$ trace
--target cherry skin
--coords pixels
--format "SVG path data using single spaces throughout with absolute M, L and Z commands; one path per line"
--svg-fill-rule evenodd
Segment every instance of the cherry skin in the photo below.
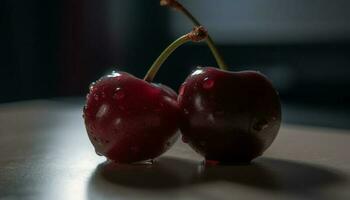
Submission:
M 183 112 L 183 122 L 181 127 L 181 131 L 183 135 L 183 141 L 187 143 L 195 150 L 209 160 L 219 161 L 223 163 L 246 163 L 259 156 L 269 147 L 277 135 L 281 121 L 281 107 L 278 94 L 268 79 L 260 73 L 253 71 L 231 72 L 225 71 L 210 67 L 197 68 L 186 80 L 181 87 L 178 98 L 179 105 Z
M 87 97 L 86 104 L 83 111 L 87 133 L 97 153 L 106 157 L 118 163 L 130 163 L 152 159 L 160 155 L 172 146 L 178 137 L 177 130 L 178 132 L 180 111 L 177 102 L 177 94 L 169 88 L 163 85 L 150 83 L 135 77 L 125 72 L 115 72 L 102 78 L 90 87 L 90 91 Z
M 142 161 L 152 159 L 162 154 L 174 144 L 178 137 L 177 132 L 180 126 L 181 112 L 177 102 L 177 94 L 167 86 L 151 83 L 161 66 L 172 53 L 179 47 L 187 42 L 199 42 L 203 40 L 207 37 L 207 32 L 204 27 L 194 27 L 192 31 L 178 38 L 167 47 L 154 62 L 148 71 L 143 80 L 137 78 L 125 72 L 115 72 L 102 78 L 90 87 L 90 91 L 87 97 L 86 104 L 83 111 L 87 133 L 97 153 L 105 156 L 109 159 L 119 163 L 129 163 Z

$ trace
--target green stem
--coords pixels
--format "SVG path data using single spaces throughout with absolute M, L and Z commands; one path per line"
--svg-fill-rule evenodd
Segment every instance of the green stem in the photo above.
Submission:
M 148 71 L 144 78 L 145 81 L 150 82 L 153 80 L 158 71 L 161 66 L 165 61 L 178 47 L 191 40 L 188 36 L 188 34 L 185 35 L 179 38 L 169 45 L 160 55 L 155 61 Z
M 211 50 L 212 53 L 215 58 L 218 65 L 219 65 L 220 69 L 224 70 L 228 70 L 228 68 L 222 57 L 214 43 L 211 37 L 208 35 L 207 41 L 206 39 L 207 44 Z
M 210 49 L 217 63 L 222 70 L 227 70 L 227 66 L 224 61 L 224 60 L 216 46 L 212 38 L 211 38 L 209 34 L 206 40 L 206 42 Z M 200 22 L 186 9 L 183 5 L 176 1 L 169 1 L 172 3 L 167 4 L 163 4 L 174 8 L 177 10 L 181 11 L 184 15 L 190 19 L 195 26 L 201 26 Z

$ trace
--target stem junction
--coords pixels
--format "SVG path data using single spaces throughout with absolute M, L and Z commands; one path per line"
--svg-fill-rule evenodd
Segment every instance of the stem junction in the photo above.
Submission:
M 186 17 L 190 19 L 195 26 L 202 26 L 200 23 L 182 4 L 175 0 L 160 0 L 160 5 L 162 6 L 166 6 L 174 9 L 183 13 Z M 212 38 L 211 38 L 209 34 L 206 40 L 207 44 L 209 47 L 217 63 L 222 70 L 227 70 L 227 66 L 224 61 Z
M 198 27 L 194 27 L 192 31 L 182 36 L 169 45 L 160 55 L 154 62 L 153 64 L 148 71 L 144 78 L 145 81 L 150 82 L 152 81 L 157 73 L 161 66 L 172 53 L 180 46 L 190 41 L 195 42 L 200 42 L 208 37 L 208 36 L 207 32 L 205 28 L 201 26 L 196 26 Z

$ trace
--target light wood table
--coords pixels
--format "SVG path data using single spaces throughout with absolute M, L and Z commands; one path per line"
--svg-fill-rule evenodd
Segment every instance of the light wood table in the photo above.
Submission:
M 158 159 L 153 165 L 117 165 L 105 162 L 104 158 L 95 154 L 86 134 L 81 114 L 81 105 L 56 101 L 45 100 L 5 104 L 0 105 L 0 199 L 12 200 L 17 199 L 32 199 L 39 200 L 60 199 L 64 200 L 71 199 L 77 200 L 86 199 L 96 200 L 101 199 L 181 199 L 185 200 L 196 199 L 200 200 L 219 199 L 350 199 L 350 131 L 300 126 L 283 125 L 277 138 L 273 144 L 263 156 L 257 159 L 250 165 L 244 166 L 205 166 L 202 162 L 202 158 L 180 141 L 169 151 Z

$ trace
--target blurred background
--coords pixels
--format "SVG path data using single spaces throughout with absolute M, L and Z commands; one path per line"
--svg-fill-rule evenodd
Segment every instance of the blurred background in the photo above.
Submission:
M 49 0 L 0 0 L 1 39 L 0 52 L 0 103 L 43 98 L 79 97 L 80 102 L 87 92 L 88 84 L 112 70 L 123 70 L 141 78 L 163 49 L 176 38 L 190 30 L 192 26 L 181 14 L 159 6 L 159 1 L 119 0 Z M 231 70 L 259 70 L 271 79 L 279 92 L 283 102 L 284 122 L 341 128 L 350 128 L 350 77 L 350 12 L 350 0 L 317 0 L 313 1 L 295 0 L 282 1 L 278 0 L 246 0 L 224 1 L 198 0 L 196 1 L 182 1 L 207 28 L 216 42 Z M 216 65 L 211 53 L 204 44 L 184 45 L 174 53 L 161 69 L 155 81 L 164 83 L 176 90 L 195 66 Z

